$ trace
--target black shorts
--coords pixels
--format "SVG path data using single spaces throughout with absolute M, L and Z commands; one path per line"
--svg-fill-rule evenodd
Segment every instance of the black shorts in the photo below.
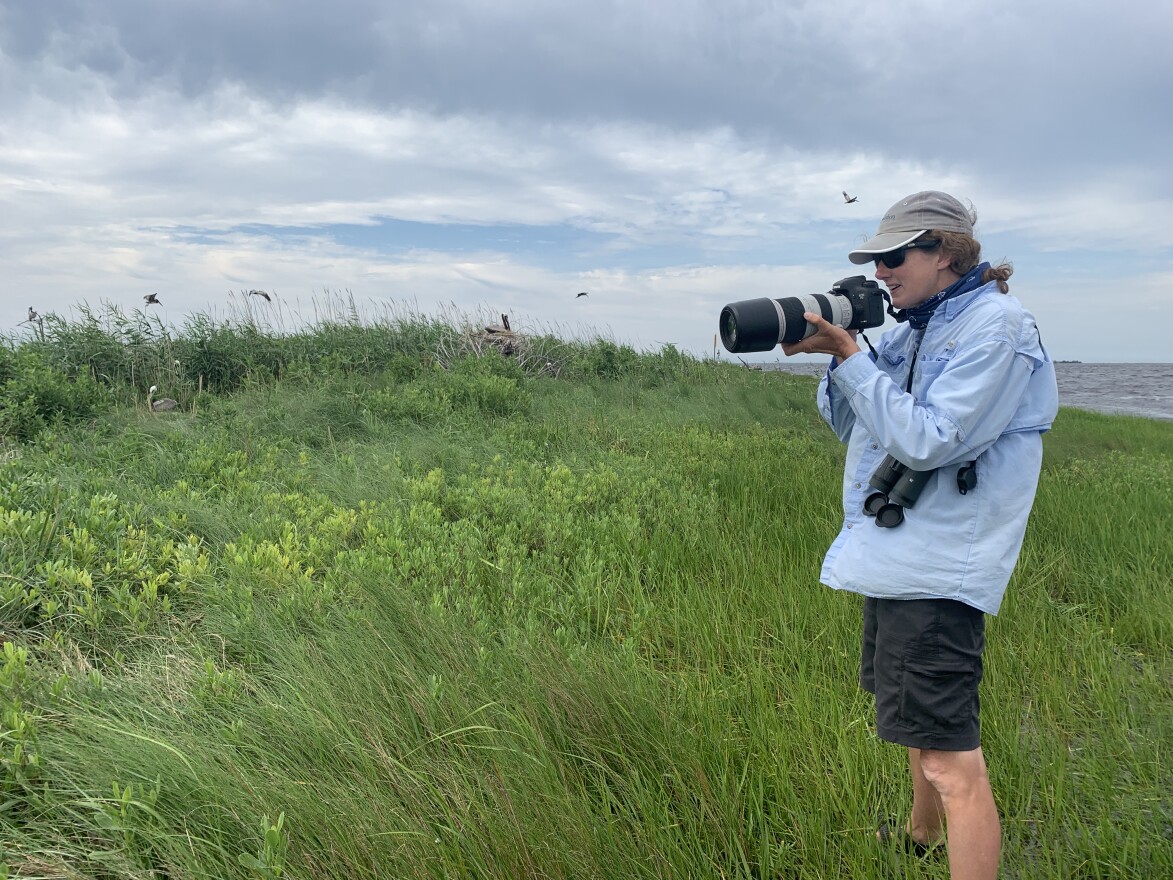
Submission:
M 865 597 L 862 656 L 860 686 L 876 696 L 877 734 L 885 740 L 915 748 L 966 752 L 980 746 L 979 698 L 978 689 L 983 671 L 984 613 L 961 602 L 946 599 L 898 600 Z

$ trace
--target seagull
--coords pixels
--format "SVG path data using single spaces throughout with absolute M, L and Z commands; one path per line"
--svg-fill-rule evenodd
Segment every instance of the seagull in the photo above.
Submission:
M 849 204 L 857 202 L 858 198 L 857 196 L 849 196 L 844 190 L 842 193 L 845 200 L 845 203 Z
M 157 297 L 157 293 L 152 293 L 144 296 L 144 300 L 147 305 L 157 304 L 161 304 Z
M 153 396 L 157 389 L 157 385 L 152 385 L 149 390 L 147 399 L 148 408 L 155 412 L 163 412 L 173 410 L 178 407 L 178 402 L 170 398 L 161 398 L 154 401 Z
M 28 307 L 28 316 L 27 321 L 32 322 L 37 320 L 39 316 L 33 307 Z
M 248 290 L 248 295 L 252 296 L 255 295 L 263 297 L 267 302 L 271 302 L 271 298 L 269 294 L 265 291 L 256 289 Z
M 589 295 L 589 292 L 585 291 L 583 291 L 576 294 L 576 298 L 579 298 L 584 297 Z

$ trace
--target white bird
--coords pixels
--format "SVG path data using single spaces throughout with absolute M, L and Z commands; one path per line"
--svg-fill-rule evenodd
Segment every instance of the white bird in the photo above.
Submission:
M 155 412 L 163 412 L 173 410 L 178 407 L 178 402 L 170 398 L 161 398 L 155 401 L 153 397 L 157 389 L 157 385 L 151 385 L 147 397 L 148 408 Z
M 30 322 L 36 321 L 39 316 L 37 312 L 32 307 L 28 307 L 28 316 L 27 320 Z
M 849 196 L 846 191 L 842 191 L 843 196 L 845 200 L 845 203 L 849 204 L 857 202 L 858 198 L 857 196 Z

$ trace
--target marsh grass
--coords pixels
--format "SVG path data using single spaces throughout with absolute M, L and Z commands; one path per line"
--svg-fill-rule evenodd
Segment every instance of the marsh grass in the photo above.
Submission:
M 249 365 L 232 393 L 192 393 L 182 411 L 161 417 L 133 406 L 129 384 L 107 386 L 123 404 L 9 447 L 0 468 L 0 867 L 13 877 L 326 878 L 945 877 L 944 861 L 918 862 L 876 845 L 877 814 L 897 815 L 909 800 L 904 755 L 874 738 L 870 703 L 857 687 L 859 599 L 817 585 L 818 564 L 837 527 L 842 450 L 814 413 L 811 380 L 691 360 L 672 350 L 641 354 L 607 341 L 543 343 L 560 370 L 532 375 L 496 353 L 439 363 L 379 326 L 363 337 L 361 316 L 343 311 L 318 328 L 336 357 L 290 358 L 266 373 L 257 354 L 287 345 L 270 326 L 230 324 L 211 334 L 224 363 Z M 1173 874 L 1171 601 L 1168 584 L 1173 442 L 1169 425 L 1064 411 L 1051 435 L 1035 513 L 1003 613 L 989 623 L 983 738 L 1005 827 L 1004 876 L 1019 878 L 1150 878 Z

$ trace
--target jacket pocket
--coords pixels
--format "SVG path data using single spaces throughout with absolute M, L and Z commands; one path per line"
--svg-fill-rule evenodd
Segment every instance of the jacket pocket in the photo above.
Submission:
M 942 346 L 928 351 L 922 349 L 917 358 L 915 369 L 918 380 L 929 381 L 942 373 L 948 366 L 956 354 L 957 350 L 957 342 L 951 341 Z

